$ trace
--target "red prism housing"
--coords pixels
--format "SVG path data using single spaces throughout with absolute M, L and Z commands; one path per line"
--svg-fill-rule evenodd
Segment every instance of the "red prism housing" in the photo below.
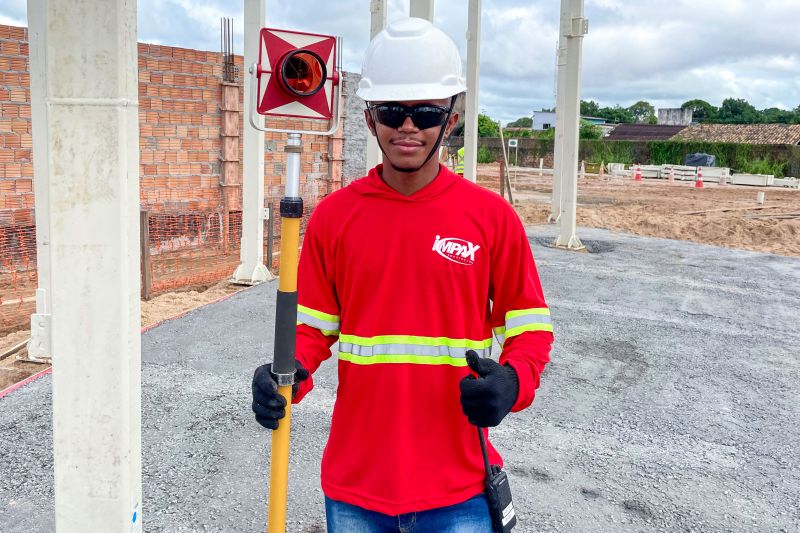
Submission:
M 337 44 L 336 37 L 332 36 L 266 28 L 260 30 L 260 44 L 259 59 L 256 73 L 258 77 L 258 100 L 257 113 L 264 115 L 311 119 L 331 120 L 333 113 L 334 85 L 339 83 L 336 60 L 337 56 Z

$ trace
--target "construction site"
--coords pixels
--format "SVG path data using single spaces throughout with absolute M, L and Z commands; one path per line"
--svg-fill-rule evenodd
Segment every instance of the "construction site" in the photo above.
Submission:
M 340 388 L 339 341 L 313 376 L 314 389 L 291 409 L 291 452 L 253 420 L 253 369 L 278 359 L 285 294 L 297 273 L 287 273 L 318 203 L 362 177 L 382 156 L 364 121 L 364 100 L 355 95 L 362 75 L 340 70 L 341 39 L 331 37 L 325 121 L 291 111 L 264 110 L 271 89 L 260 86 L 262 55 L 269 52 L 263 1 L 245 0 L 245 51 L 234 54 L 229 19 L 222 20 L 219 52 L 136 42 L 136 6 L 102 10 L 119 15 L 114 30 L 78 45 L 43 21 L 64 14 L 43 3 L 28 13 L 28 27 L 0 26 L 0 532 L 256 532 L 326 532 L 326 503 L 320 469 Z M 507 200 L 523 223 L 553 320 L 555 342 L 533 404 L 490 429 L 492 444 L 503 456 L 516 514 L 516 532 L 800 532 L 800 408 L 800 183 L 796 161 L 800 143 L 767 145 L 776 153 L 788 154 L 786 175 L 749 174 L 729 167 L 588 160 L 591 149 L 579 144 L 580 45 L 588 30 L 581 0 L 563 0 L 557 79 L 559 114 L 555 140 L 531 150 L 506 138 L 478 139 L 477 128 L 481 0 L 468 1 L 466 97 L 458 104 L 466 120 L 463 136 L 452 145 L 466 147 L 466 164 L 440 152 L 440 163 Z M 117 40 L 127 47 L 118 62 L 96 63 L 98 74 L 126 80 L 86 98 L 74 90 L 83 82 L 53 50 L 61 44 L 67 60 Z M 373 37 L 387 26 L 387 0 L 377 0 L 362 15 Z M 67 158 L 119 180 L 106 188 L 84 171 L 63 171 Z M 275 519 L 275 466 L 288 468 L 282 512 Z M 433 20 L 433 0 L 410 0 L 410 16 Z M 282 33 L 284 41 L 316 50 L 323 35 L 305 34 L 296 43 Z M 302 211 L 287 225 L 286 199 L 301 198 Z M 120 127 L 91 130 L 112 109 Z M 496 162 L 477 163 L 479 146 L 493 152 Z M 45 79 L 64 79 L 63 93 Z M 89 138 L 83 149 L 68 134 Z M 490 353 L 504 350 L 495 337 Z

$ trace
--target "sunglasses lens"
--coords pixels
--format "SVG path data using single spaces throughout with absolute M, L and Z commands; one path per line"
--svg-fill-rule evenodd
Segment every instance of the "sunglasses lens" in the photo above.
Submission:
M 392 128 L 399 128 L 405 120 L 406 110 L 403 106 L 391 105 L 379 105 L 374 108 L 376 111 L 378 122 Z
M 415 109 L 412 116 L 412 120 L 419 129 L 425 129 L 442 125 L 448 111 L 435 107 L 429 107 L 419 107 Z
M 399 128 L 405 122 L 406 116 L 410 116 L 416 127 L 420 129 L 427 129 L 432 127 L 439 126 L 443 124 L 449 110 L 434 106 L 424 105 L 409 107 L 400 105 L 384 104 L 380 104 L 373 107 L 377 121 L 386 126 L 392 128 Z

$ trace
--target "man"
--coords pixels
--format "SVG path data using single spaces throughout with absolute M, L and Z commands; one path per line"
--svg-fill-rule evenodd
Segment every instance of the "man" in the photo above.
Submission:
M 457 48 L 450 38 L 425 20 L 412 18 L 392 23 L 372 41 L 366 53 L 357 94 L 367 101 L 366 122 L 383 152 L 383 162 L 363 178 L 325 198 L 313 212 L 305 237 L 299 265 L 296 392 L 292 402 L 298 402 L 314 387 L 310 376 L 331 353 L 329 348 L 338 341 L 338 391 L 321 473 L 329 532 L 487 532 L 493 530 L 483 492 L 485 473 L 476 427 L 497 426 L 507 413 L 530 406 L 552 343 L 552 326 L 527 238 L 517 214 L 501 197 L 456 176 L 434 158 L 441 140 L 456 126 L 455 98 L 465 90 Z M 284 415 L 284 401 L 275 391 L 268 364 L 258 368 L 253 379 L 254 411 L 260 424 L 274 429 Z M 493 329 L 503 349 L 498 363 L 490 358 Z M 480 356 L 469 370 L 465 356 L 470 349 Z M 501 465 L 500 455 L 489 445 L 490 462 Z

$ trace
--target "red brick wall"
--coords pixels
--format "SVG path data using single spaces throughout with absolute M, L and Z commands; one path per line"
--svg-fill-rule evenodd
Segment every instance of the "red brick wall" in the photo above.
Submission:
M 230 127 L 239 137 L 223 131 L 223 101 L 222 58 L 220 53 L 140 43 L 138 47 L 141 205 L 151 212 L 151 250 L 154 255 L 170 256 L 169 280 L 161 279 L 161 286 L 166 288 L 219 279 L 230 274 L 238 261 L 240 223 L 242 164 L 234 163 L 234 172 L 228 175 L 228 201 L 226 206 L 221 184 L 223 143 L 239 143 L 225 152 L 228 159 L 238 150 L 238 161 L 243 160 L 241 136 L 246 119 L 243 115 L 242 56 L 235 56 L 234 61 L 238 68 L 239 120 Z M 35 271 L 36 266 L 29 64 L 26 28 L 0 25 L 0 301 L 25 300 L 27 306 L 36 286 Z M 303 139 L 301 190 L 309 213 L 321 197 L 336 189 L 342 172 L 329 166 L 329 146 L 332 141 L 326 137 L 305 135 Z M 265 138 L 265 203 L 276 208 L 283 191 L 285 164 L 285 134 L 266 133 Z M 307 121 L 270 119 L 267 126 L 281 128 L 325 129 L 325 125 Z M 4 304 L 0 310 L 0 330 L 12 327 L 2 312 L 14 308 L 24 324 L 30 310 Z M 277 240 L 280 224 L 276 222 L 272 226 Z M 228 227 L 227 239 L 221 236 L 223 227 Z M 226 207 L 230 214 L 230 225 L 225 220 Z M 341 168 L 340 155 L 334 164 Z M 153 265 L 154 284 L 158 275 Z

